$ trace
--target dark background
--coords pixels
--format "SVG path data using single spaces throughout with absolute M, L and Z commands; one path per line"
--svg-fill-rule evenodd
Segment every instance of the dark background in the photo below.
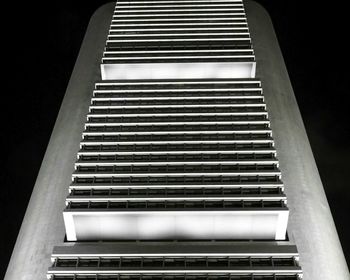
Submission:
M 0 199 L 1 211 L 0 278 L 6 269 L 50 136 L 90 17 L 95 10 L 106 1 L 73 1 L 63 0 L 61 1 L 47 1 L 43 4 L 33 1 L 20 2 L 16 1 L 2 5 L 2 30 L 1 34 L 2 58 L 1 124 L 1 192 Z M 348 59 L 349 49 L 346 39 L 349 35 L 346 2 L 334 1 L 324 5 L 320 1 L 316 2 L 292 0 L 274 1 L 258 0 L 268 11 L 272 19 L 306 128 L 344 251 L 349 263 L 350 253 L 350 216 L 349 153 L 349 77 Z

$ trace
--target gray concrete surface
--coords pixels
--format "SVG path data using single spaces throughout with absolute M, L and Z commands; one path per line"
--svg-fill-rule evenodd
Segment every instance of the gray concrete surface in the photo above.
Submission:
M 337 280 L 350 279 L 349 274 L 327 201 L 292 88 L 269 16 L 264 9 L 254 2 L 246 1 L 246 10 L 257 61 L 257 77 L 262 79 L 264 92 L 272 125 L 290 209 L 289 235 L 291 240 L 295 242 L 301 255 L 301 262 L 306 280 L 327 279 Z M 114 7 L 114 2 L 98 9 L 91 20 L 72 75 L 39 173 L 5 277 L 6 280 L 45 279 L 47 268 L 50 264 L 50 255 L 54 246 L 63 243 L 64 229 L 62 214 L 74 164 L 94 83 L 100 76 L 100 61 Z
M 43 160 L 16 243 L 6 274 L 4 279 L 31 280 L 46 279 L 47 268 L 50 264 L 50 256 L 54 246 L 63 242 L 65 234 L 62 212 L 65 204 L 65 198 L 68 193 L 68 187 L 71 181 L 71 175 L 73 171 L 77 153 L 95 81 L 100 80 L 100 63 L 115 3 L 110 3 L 99 8 L 91 19 L 78 57 L 72 74 Z
M 262 6 L 252 1 L 246 1 L 245 5 L 252 39 L 257 61 L 257 73 L 256 77 L 262 79 L 262 85 L 273 132 L 283 180 L 290 210 L 288 232 L 290 239 L 296 243 L 300 256 L 305 280 L 329 279 L 335 280 L 350 279 L 348 269 L 321 181 L 295 97 L 273 27 L 269 16 Z M 307 60 L 304 64 L 299 67 L 307 67 Z

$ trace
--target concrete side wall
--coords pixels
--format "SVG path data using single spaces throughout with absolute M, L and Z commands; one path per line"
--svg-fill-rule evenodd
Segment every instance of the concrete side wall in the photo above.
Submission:
M 16 243 L 5 277 L 6 280 L 14 279 L 19 280 L 29 279 L 33 280 L 46 279 L 46 272 L 50 262 L 50 257 L 54 245 L 60 244 L 64 241 L 65 232 L 62 213 L 65 199 L 68 193 L 68 187 L 70 183 L 83 128 L 95 81 L 101 79 L 100 72 L 100 63 L 115 3 L 110 3 L 99 8 L 92 17 L 89 25 L 77 60 L 53 131 L 41 167 Z
M 300 256 L 305 280 L 328 279 L 350 279 L 348 270 L 333 220 L 316 165 L 287 71 L 269 15 L 261 6 L 252 1 L 246 1 L 245 4 L 252 40 L 257 62 L 257 73 L 256 77 L 262 79 L 262 86 L 268 110 L 275 142 L 286 193 L 290 210 L 290 215 L 288 229 L 290 239 L 296 243 Z M 304 64 L 299 67 L 307 67 L 307 60 Z

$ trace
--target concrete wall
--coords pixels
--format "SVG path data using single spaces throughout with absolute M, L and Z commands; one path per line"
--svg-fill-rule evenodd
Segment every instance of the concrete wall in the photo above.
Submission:
M 257 70 L 256 77 L 262 79 L 262 86 L 268 110 L 275 142 L 286 193 L 290 210 L 288 232 L 290 239 L 296 243 L 300 256 L 305 280 L 330 279 L 350 279 L 348 270 L 333 220 L 318 171 L 307 136 L 282 55 L 269 15 L 261 6 L 252 1 L 246 1 L 245 4 L 252 40 L 257 62 Z M 304 64 L 299 67 L 307 67 L 307 60 Z
M 86 118 L 95 81 L 100 80 L 100 63 L 115 3 L 110 3 L 99 8 L 92 17 L 89 25 L 78 57 L 60 110 L 39 172 L 38 176 L 17 240 L 5 277 L 8 280 L 12 279 L 21 280 L 28 279 L 33 280 L 46 279 L 46 272 L 50 262 L 50 257 L 54 245 L 60 244 L 64 241 L 65 232 L 62 212 L 65 205 L 65 199 L 68 193 L 68 187 L 71 181 L 71 175 L 74 169 L 74 164 Z

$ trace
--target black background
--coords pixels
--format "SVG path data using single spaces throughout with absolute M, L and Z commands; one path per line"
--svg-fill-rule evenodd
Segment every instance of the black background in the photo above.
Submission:
M 6 269 L 51 133 L 90 17 L 95 10 L 106 1 L 77 1 L 61 0 L 42 3 L 31 1 L 2 4 L 2 29 L 1 33 L 2 57 L 0 66 L 2 70 L 1 113 L 1 188 L 0 197 L 1 213 L 0 278 Z M 292 0 L 274 1 L 258 0 L 268 11 L 272 19 L 306 128 L 344 251 L 349 262 L 350 252 L 350 193 L 349 174 L 350 170 L 349 135 L 349 66 L 348 62 L 349 46 L 346 39 L 349 35 L 349 16 L 345 5 L 347 1 L 316 2 Z

